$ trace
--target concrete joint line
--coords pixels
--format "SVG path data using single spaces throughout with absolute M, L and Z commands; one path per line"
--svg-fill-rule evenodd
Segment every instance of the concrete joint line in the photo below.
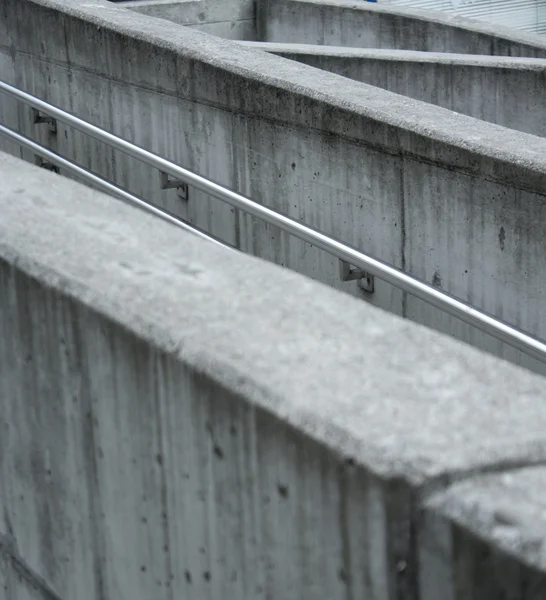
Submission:
M 430 478 L 417 489 L 417 498 L 419 506 L 424 506 L 431 497 L 446 490 L 452 485 L 476 478 L 484 477 L 490 475 L 498 475 L 511 472 L 535 467 L 546 466 L 546 446 L 538 452 L 540 455 L 533 459 L 521 458 L 511 458 L 493 463 L 479 466 L 471 469 L 444 473 Z
M 34 571 L 17 552 L 14 541 L 11 537 L 4 534 L 0 534 L 0 555 L 9 562 L 14 572 L 23 580 L 28 584 L 41 593 L 43 600 L 63 600 L 51 587 L 44 578 Z

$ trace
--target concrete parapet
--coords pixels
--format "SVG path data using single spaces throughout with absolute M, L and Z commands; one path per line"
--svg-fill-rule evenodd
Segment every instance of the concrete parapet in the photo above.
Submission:
M 0 157 L 0 431 L 0 576 L 6 600 L 124 598 L 165 600 L 173 598 L 224 600 L 247 598 L 411 600 L 496 598 L 520 585 L 523 600 L 545 595 L 544 565 L 536 540 L 530 549 L 525 528 L 536 517 L 542 524 L 546 421 L 544 379 L 291 272 L 247 256 L 231 253 L 99 193 L 4 155 Z M 494 518 L 506 535 L 491 529 Z
M 487 56 L 395 50 L 385 50 L 350 48 L 319 45 L 242 42 L 251 47 L 259 49 L 368 84 L 381 87 L 395 93 L 453 110 L 476 118 L 535 135 L 546 136 L 546 122 L 543 108 L 546 102 L 546 59 Z
M 228 39 L 243 40 L 256 40 L 255 0 L 134 0 L 130 2 L 124 2 L 123 7 L 149 16 L 166 19 L 206 33 Z
M 546 322 L 541 318 L 546 287 L 543 245 L 546 217 L 546 140 L 514 131 L 240 45 L 101 1 L 3 0 L 0 27 L 0 56 L 10 82 L 99 126 L 379 258 L 533 334 L 546 339 Z M 60 124 L 56 137 L 32 124 L 28 108 L 22 106 L 8 115 L 8 124 L 135 193 L 188 219 L 198 226 L 248 252 L 286 266 L 380 306 L 537 369 L 543 367 L 378 280 L 373 295 L 365 295 L 355 282 L 340 281 L 338 260 L 190 188 L 188 201 L 181 201 L 174 190 L 162 191 L 158 172 Z
M 546 42 L 542 36 L 520 32 L 498 25 L 459 17 L 435 11 L 414 9 L 388 4 L 384 5 L 346 0 L 258 0 L 258 39 L 265 42 L 278 42 L 393 49 L 486 55 L 546 57 Z
M 492 600 L 505 597 L 521 600 L 535 600 L 544 596 L 546 583 L 546 521 L 545 517 L 546 469 L 542 467 L 512 470 L 469 479 L 431 496 L 424 504 L 419 530 L 420 600 L 435 600 L 440 597 L 449 600 L 469 599 L 476 600 Z

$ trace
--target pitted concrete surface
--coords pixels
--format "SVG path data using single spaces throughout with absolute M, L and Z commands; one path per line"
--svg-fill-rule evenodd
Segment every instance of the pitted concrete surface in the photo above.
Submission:
M 532 583 L 537 551 L 518 519 L 524 514 L 525 527 L 541 510 L 542 469 L 517 469 L 545 463 L 546 421 L 544 379 L 263 261 L 230 252 L 126 205 L 11 157 L 1 155 L 0 285 L 4 300 L 0 320 L 0 388 L 3 423 L 1 477 L 0 581 L 11 598 L 72 598 L 78 589 L 83 600 L 112 593 L 167 599 L 182 593 L 191 600 L 237 598 L 247 589 L 295 600 L 301 596 L 341 600 L 348 593 L 384 600 L 400 597 L 433 600 L 440 584 L 454 600 L 481 597 L 461 595 L 455 583 L 462 580 L 477 590 L 492 586 L 492 597 L 523 584 L 541 597 L 545 585 Z M 485 566 L 456 559 L 482 552 L 480 542 L 490 554 L 507 547 L 518 574 L 498 579 L 502 559 L 490 559 Z M 516 475 L 505 500 L 495 497 L 511 476 Z M 492 519 L 501 519 L 504 542 L 498 542 L 499 528 L 491 534 Z M 63 521 L 62 529 L 48 527 L 52 519 Z M 510 518 L 497 512 L 510 502 Z
M 263 5 L 261 41 L 319 43 L 327 45 L 340 45 L 339 37 L 344 38 L 342 45 L 377 47 L 420 50 L 525 56 L 544 56 L 545 44 L 540 35 L 528 34 L 514 29 L 437 11 L 425 10 L 384 3 L 363 4 L 344 0 L 273 0 Z M 308 27 L 301 27 L 302 19 L 307 21 Z
M 298 3 L 318 7 L 334 7 L 338 9 L 348 9 L 360 12 L 376 13 L 404 17 L 452 27 L 458 27 L 472 32 L 489 35 L 493 37 L 504 38 L 511 41 L 525 42 L 540 47 L 540 37 L 532 34 L 527 34 L 511 28 L 492 23 L 488 24 L 477 20 L 432 10 L 428 10 L 406 7 L 390 3 L 377 3 L 370 5 L 365 5 L 349 0 L 273 0 L 278 4 L 287 3 L 285 4 Z
M 168 22 L 128 11 L 120 4 L 94 2 L 84 4 L 4 0 L 7 19 L 0 21 L 0 40 L 7 40 L 0 57 L 11 82 L 125 138 L 292 217 L 300 219 L 427 282 L 440 281 L 444 290 L 484 311 L 495 314 L 538 337 L 546 337 L 546 330 L 540 315 L 544 287 L 542 247 L 546 183 L 545 140 L 488 123 L 277 57 Z M 124 187 L 241 248 L 363 298 L 356 282 L 340 282 L 338 262 L 293 239 L 288 239 L 193 190 L 188 202 L 181 203 L 174 193 L 159 189 L 156 172 L 102 146 L 85 140 L 61 124 L 56 140 L 47 139 L 47 132 L 32 125 L 26 108 L 8 110 L 8 124 L 56 145 L 59 151 Z M 365 299 L 385 309 L 449 333 L 496 354 L 540 371 L 543 366 L 468 327 L 378 281 L 373 295 Z
M 2 217 L 0 235 L 3 260 L 99 311 L 232 390 L 246 396 L 321 441 L 364 462 L 374 471 L 406 477 L 419 482 L 445 474 L 539 462 L 546 458 L 546 420 L 544 379 L 474 350 L 469 347 L 368 306 L 297 275 L 243 255 L 236 256 L 108 198 L 3 156 Z
M 104 0 L 93 0 L 77 3 L 70 0 L 24 0 L 31 5 L 42 6 L 53 11 L 61 9 L 63 13 L 91 23 L 102 29 L 114 31 L 215 67 L 224 69 L 229 73 L 320 102 L 354 115 L 377 122 L 378 129 L 393 127 L 404 132 L 399 137 L 400 148 L 405 151 L 427 154 L 433 159 L 435 149 L 430 153 L 411 134 L 436 142 L 452 145 L 497 160 L 528 169 L 546 173 L 546 142 L 536 137 L 515 132 L 434 106 L 427 107 L 427 111 L 423 113 L 422 104 L 417 101 L 329 73 L 319 71 L 267 53 L 257 52 L 229 41 L 188 29 L 181 29 L 179 25 L 128 11 L 121 5 L 112 4 Z M 96 62 L 72 48 L 68 56 L 64 50 L 59 58 L 66 60 L 69 55 L 71 64 L 83 67 L 93 64 L 93 70 L 97 69 Z M 261 103 L 261 111 L 256 105 L 256 112 L 275 116 L 274 105 Z M 176 89 L 174 80 L 164 80 L 165 89 Z M 377 143 L 387 135 L 387 131 L 379 131 L 374 136 Z M 9 45 L 10 34 L 7 29 L 3 34 Z M 113 66 L 105 61 L 105 73 Z M 222 98 L 215 98 L 216 102 L 222 103 Z M 247 103 L 253 99 L 246 98 Z
M 164 19 L 202 31 L 209 34 L 228 39 L 241 39 L 252 40 L 256 39 L 255 0 L 240 0 L 236 2 L 227 2 L 223 0 L 187 0 L 179 1 L 171 0 L 149 1 L 137 0 L 123 3 L 123 7 L 150 16 Z
M 2 155 L 0 159 L 0 289 L 4 290 L 0 326 L 0 392 L 2 432 L 0 471 L 0 582 L 10 599 L 117 597 L 196 600 L 256 597 L 397 600 L 438 600 L 494 600 L 504 596 L 532 600 L 546 596 L 542 542 L 546 415 L 543 379 L 297 275 L 250 257 L 235 255 L 101 195 Z M 527 230 L 540 227 L 545 168 L 543 140 L 497 127 L 379 89 L 246 48 L 102 1 L 30 0 L 24 4 L 3 0 L 6 20 L 0 20 L 0 67 L 25 89 L 57 92 L 65 71 L 92 114 L 99 105 L 132 116 L 131 125 L 114 124 L 152 147 L 159 142 L 133 123 L 150 124 L 149 113 L 172 117 L 162 125 L 178 136 L 169 150 L 188 134 L 194 155 L 208 154 L 184 128 L 191 119 L 210 145 L 239 131 L 219 113 L 276 125 L 275 135 L 255 135 L 274 140 L 282 127 L 303 133 L 300 147 L 279 150 L 289 166 L 274 168 L 295 174 L 312 135 L 324 136 L 325 144 L 358 141 L 349 149 L 360 154 L 356 174 L 370 172 L 390 189 L 399 179 L 420 198 L 403 200 L 414 210 L 422 209 L 421 175 L 412 181 L 407 173 L 410 161 L 478 177 L 469 187 L 445 175 L 430 185 L 455 203 L 448 215 L 458 215 L 460 196 L 476 205 L 491 196 L 504 220 L 493 223 L 494 251 L 523 247 L 505 219 L 533 214 Z M 546 46 L 536 38 L 455 19 L 359 3 L 272 2 L 266 6 L 313 7 L 326 16 L 357 13 L 405 33 L 429 22 L 435 43 L 450 36 L 489 42 L 491 52 L 540 55 Z M 543 70 L 539 60 L 495 57 L 452 56 L 429 53 L 423 63 Z M 386 176 L 362 160 L 366 144 L 385 162 L 401 157 L 401 176 Z M 377 60 L 419 61 L 420 53 L 373 49 L 362 53 Z M 488 277 L 502 282 L 503 297 L 509 296 L 505 274 L 517 272 L 507 265 Z M 487 199 L 476 222 L 491 222 Z M 393 246 L 399 220 L 397 212 L 387 236 Z M 268 184 L 264 187 L 282 201 L 287 191 Z M 433 241 L 417 230 L 414 242 L 420 247 Z M 332 205 L 336 182 L 330 174 L 327 198 Z M 333 54 L 356 56 L 359 51 L 333 48 Z M 121 63 L 112 57 L 131 43 Z M 440 205 L 431 211 L 449 224 Z M 133 97 L 132 112 L 119 100 Z M 492 263 L 473 249 L 471 258 Z M 224 166 L 215 159 L 212 171 L 221 173 Z M 254 156 L 271 156 L 256 145 Z M 423 263 L 419 252 L 407 261 Z M 91 118 L 111 119 L 100 111 Z M 215 219 L 226 221 L 215 206 Z
M 351 48 L 317 45 L 242 42 L 245 46 L 259 49 L 367 84 L 379 87 L 404 96 L 452 110 L 478 119 L 534 135 L 546 136 L 546 124 L 543 114 L 544 92 L 546 77 L 546 61 L 542 59 L 468 55 L 432 52 Z
M 461 54 L 445 52 L 433 52 L 393 49 L 346 47 L 348 46 L 319 45 L 296 43 L 264 42 L 239 40 L 238 43 L 243 46 L 277 54 L 328 56 L 347 58 L 360 58 L 389 61 L 429 63 L 468 66 L 488 66 L 500 68 L 542 71 L 546 69 L 546 59 L 542 58 Z
M 534 467 L 474 478 L 455 484 L 446 490 L 431 497 L 426 506 L 461 527 L 473 532 L 491 545 L 512 555 L 521 557 L 527 564 L 543 571 L 546 570 L 546 502 L 546 467 Z
M 252 2 L 247 0 L 240 2 L 228 2 L 220 0 L 145 0 L 125 1 L 122 6 L 153 17 L 166 18 L 182 24 L 197 24 L 209 22 L 248 20 L 254 20 L 254 8 Z

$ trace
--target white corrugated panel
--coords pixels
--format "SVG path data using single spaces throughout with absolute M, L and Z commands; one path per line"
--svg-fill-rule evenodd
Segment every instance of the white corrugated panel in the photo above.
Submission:
M 546 0 L 390 0 L 395 3 L 422 9 L 435 10 L 452 13 L 465 17 L 502 25 L 533 33 L 546 33 Z

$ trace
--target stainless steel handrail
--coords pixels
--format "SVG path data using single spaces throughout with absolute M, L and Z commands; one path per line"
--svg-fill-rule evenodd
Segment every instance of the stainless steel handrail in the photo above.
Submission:
M 21 146 L 50 161 L 50 163 L 60 167 L 75 177 L 92 185 L 96 188 L 150 213 L 170 223 L 203 239 L 232 250 L 236 249 L 224 242 L 164 210 L 160 209 L 123 189 L 70 161 L 24 136 L 0 124 L 0 134 L 16 142 Z
M 323 233 L 273 210 L 156 155 L 97 127 L 69 113 L 43 101 L 0 80 L 0 90 L 34 108 L 91 136 L 100 141 L 223 201 L 291 234 L 307 243 L 311 244 L 352 265 L 359 268 L 453 316 L 491 336 L 541 361 L 546 362 L 546 344 L 509 324 L 499 320 L 432 286 L 398 269 L 328 236 Z

